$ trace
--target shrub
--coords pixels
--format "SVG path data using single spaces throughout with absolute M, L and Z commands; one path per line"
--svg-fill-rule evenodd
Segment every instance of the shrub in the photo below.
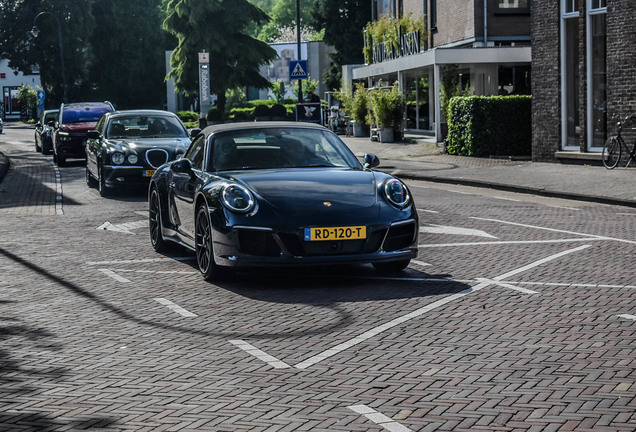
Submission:
M 396 85 L 390 90 L 381 90 L 373 91 L 370 96 L 372 114 L 380 127 L 391 127 L 396 128 L 400 126 L 405 108 L 405 99 Z
M 218 108 L 213 106 L 209 109 L 207 113 L 206 118 L 209 122 L 218 122 L 223 120 L 223 112 L 218 109 Z
M 287 113 L 287 111 L 284 105 L 280 104 L 275 104 L 271 106 L 270 111 L 270 116 L 273 117 L 285 118 Z
M 230 112 L 230 118 L 235 121 L 245 121 L 253 119 L 253 113 L 254 109 L 252 108 L 233 108 Z
M 253 113 L 255 118 L 269 117 L 271 115 L 269 106 L 263 104 L 261 105 L 256 105 L 254 109 L 254 113 Z
M 353 97 L 351 101 L 352 106 L 351 111 L 351 116 L 355 122 L 360 124 L 367 125 L 369 124 L 368 116 L 369 106 L 369 95 L 366 89 L 363 84 L 357 84 Z
M 184 123 L 189 122 L 197 122 L 199 118 L 199 114 L 193 111 L 180 111 L 176 113 L 177 115 Z
M 446 142 L 446 149 L 449 154 L 471 156 L 531 155 L 532 151 L 531 146 L 531 95 L 516 95 L 514 96 L 484 96 L 454 97 L 450 99 L 449 107 L 448 136 Z

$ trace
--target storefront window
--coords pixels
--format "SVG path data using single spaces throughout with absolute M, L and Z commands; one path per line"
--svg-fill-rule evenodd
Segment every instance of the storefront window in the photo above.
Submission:
M 591 33 L 591 107 L 592 113 L 591 134 L 592 132 L 590 147 L 602 148 L 606 139 L 607 131 L 606 94 L 606 13 L 590 15 Z
M 525 94 L 531 94 L 530 77 L 530 66 L 500 66 L 498 69 L 498 95 Z
M 565 146 L 580 146 L 580 126 L 579 93 L 580 80 L 579 73 L 579 22 L 578 17 L 565 19 L 565 75 L 564 80 L 565 92 L 564 96 L 565 100 L 565 113 L 566 137 Z
M 496 11 L 500 13 L 519 13 L 530 12 L 530 0 L 498 0 L 497 2 Z

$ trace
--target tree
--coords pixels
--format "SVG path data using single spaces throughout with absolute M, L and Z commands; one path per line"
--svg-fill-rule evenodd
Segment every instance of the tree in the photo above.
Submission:
M 336 55 L 331 55 L 332 65 L 327 76 L 323 76 L 323 82 L 333 90 L 340 88 L 341 72 L 341 66 L 345 64 L 355 64 L 363 62 L 363 29 L 371 17 L 371 6 L 372 0 L 323 0 L 315 3 L 311 15 L 310 25 L 317 30 L 325 29 L 324 40 L 327 44 L 332 45 L 337 51 Z
M 276 58 L 276 51 L 267 44 L 248 35 L 248 25 L 253 22 L 260 24 L 268 22 L 269 18 L 263 11 L 246 0 L 168 0 L 166 11 L 167 15 L 163 27 L 177 38 L 178 44 L 171 57 L 172 70 L 169 76 L 175 79 L 175 87 L 188 95 L 198 94 L 198 52 L 205 51 L 209 52 L 210 62 L 210 90 L 217 95 L 217 106 L 222 112 L 225 108 L 226 90 L 232 88 L 250 86 L 261 88 L 269 87 L 269 81 L 259 73 L 259 68 L 267 64 Z
M 92 0 L 2 0 L 0 4 L 0 57 L 8 59 L 11 69 L 31 74 L 35 65 L 39 65 L 40 78 L 42 87 L 47 93 L 46 104 L 51 107 L 58 106 L 62 99 L 62 72 L 60 66 L 60 57 L 58 31 L 55 16 L 59 20 L 63 43 L 65 70 L 69 100 L 81 95 L 87 79 L 92 50 L 85 35 L 90 35 L 95 22 L 91 13 Z M 35 19 L 39 12 L 50 12 L 39 17 L 36 24 L 39 29 L 38 38 L 29 34 Z
M 274 0 L 269 13 L 271 18 L 270 22 L 263 26 L 259 34 L 259 39 L 269 42 L 273 42 L 278 40 L 282 29 L 293 28 L 295 36 L 296 22 L 296 0 Z M 309 23 L 311 19 L 311 13 L 317 0 L 301 0 L 300 16 L 301 28 L 306 34 L 309 29 Z
M 165 101 L 165 52 L 168 47 L 168 34 L 161 29 L 163 14 L 160 8 L 161 0 L 111 0 L 94 2 L 93 9 L 96 25 L 90 40 L 94 57 L 90 70 L 90 97 L 95 100 L 111 100 L 119 109 L 142 108 L 162 108 Z

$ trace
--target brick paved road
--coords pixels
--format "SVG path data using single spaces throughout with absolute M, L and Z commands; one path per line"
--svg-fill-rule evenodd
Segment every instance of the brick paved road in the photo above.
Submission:
M 151 249 L 145 227 L 146 200 L 142 190 L 104 199 L 85 185 L 82 163 L 60 168 L 58 180 L 49 158 L 33 152 L 32 131 L 7 129 L 0 139 L 0 149 L 12 158 L 13 167 L 0 186 L 0 431 L 70 430 L 271 431 L 329 430 L 346 431 L 558 431 L 636 431 L 636 211 L 629 209 L 445 185 L 410 182 L 422 214 L 420 258 L 400 277 L 382 278 L 367 266 L 239 274 L 236 278 L 216 284 L 203 283 L 186 251 L 160 255 Z

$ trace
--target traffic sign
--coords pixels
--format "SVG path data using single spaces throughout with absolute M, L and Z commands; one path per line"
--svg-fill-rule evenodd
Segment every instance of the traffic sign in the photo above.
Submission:
M 289 66 L 289 70 L 290 80 L 304 79 L 308 79 L 308 73 L 307 60 L 290 60 Z
M 40 100 L 44 100 L 45 98 L 45 91 L 41 90 L 37 91 L 37 99 Z

